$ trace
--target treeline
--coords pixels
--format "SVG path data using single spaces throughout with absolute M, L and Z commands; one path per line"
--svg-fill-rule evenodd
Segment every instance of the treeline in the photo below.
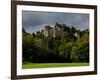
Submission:
M 23 57 L 23 63 L 29 62 L 36 63 L 51 63 L 68 62 L 89 62 L 89 33 L 88 29 L 87 29 L 83 31 L 78 30 L 74 27 L 66 26 L 68 25 L 56 23 L 55 26 L 61 26 L 65 29 L 64 30 L 61 34 L 60 36 L 54 38 L 52 37 L 46 37 L 41 33 L 43 32 L 39 31 L 35 34 L 36 33 L 31 34 L 26 32 L 24 28 L 23 29 L 22 41 Z

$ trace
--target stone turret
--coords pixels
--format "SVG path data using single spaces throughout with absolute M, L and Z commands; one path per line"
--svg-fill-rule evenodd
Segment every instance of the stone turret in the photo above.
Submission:
M 46 37 L 51 36 L 53 35 L 52 28 L 49 26 L 45 26 L 42 32 Z

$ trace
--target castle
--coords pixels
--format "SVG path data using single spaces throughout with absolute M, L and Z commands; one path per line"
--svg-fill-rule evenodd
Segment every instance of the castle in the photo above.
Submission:
M 42 31 L 42 34 L 46 37 L 48 37 L 49 36 L 54 38 L 57 37 L 61 36 L 64 31 L 65 31 L 63 26 L 59 24 L 57 24 L 53 27 L 51 27 L 47 25 L 47 27 L 46 25 Z M 80 38 L 80 33 L 77 29 L 76 32 L 73 33 L 73 34 L 76 38 Z
M 60 36 L 61 34 L 64 30 L 65 29 L 61 26 L 56 26 L 58 25 L 54 26 L 54 28 L 53 28 L 49 26 L 45 26 L 43 30 L 42 31 L 43 35 L 46 37 L 50 36 L 51 37 L 55 37 L 53 38 Z

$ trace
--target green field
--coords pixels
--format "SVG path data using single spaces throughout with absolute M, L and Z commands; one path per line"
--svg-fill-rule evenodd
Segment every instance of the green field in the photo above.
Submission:
M 47 68 L 60 67 L 67 67 L 80 66 L 89 66 L 89 63 L 26 63 L 28 64 L 23 64 L 22 67 L 22 69 L 26 69 L 37 68 Z

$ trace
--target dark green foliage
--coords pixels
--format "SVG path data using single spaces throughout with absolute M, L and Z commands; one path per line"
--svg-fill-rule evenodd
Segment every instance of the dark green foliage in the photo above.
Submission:
M 22 33 L 26 33 L 26 32 L 24 28 L 22 28 Z
M 87 29 L 83 31 L 78 30 L 74 27 L 66 26 L 68 25 L 56 23 L 55 26 L 60 26 L 58 27 L 63 28 L 63 32 L 59 35 L 61 36 L 54 37 L 56 38 L 50 36 L 46 37 L 44 36 L 42 32 L 38 31 L 35 35 L 35 33 L 30 34 L 26 32 L 24 28 L 22 30 L 23 34 L 22 37 L 22 41 L 23 57 L 23 63 L 27 62 L 42 63 L 51 63 L 68 62 L 89 62 L 89 30 Z M 77 33 L 77 36 L 75 36 L 75 33 Z

